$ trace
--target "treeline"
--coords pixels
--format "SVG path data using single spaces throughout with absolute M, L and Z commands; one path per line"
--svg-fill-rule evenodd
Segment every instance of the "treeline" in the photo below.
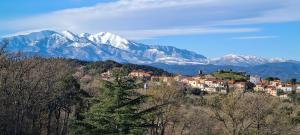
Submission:
M 85 66 L 85 70 L 93 70 L 97 73 L 101 73 L 105 72 L 114 68 L 121 68 L 130 72 L 130 71 L 137 70 L 141 70 L 147 72 L 152 72 L 153 75 L 160 76 L 170 76 L 174 75 L 164 70 L 150 66 L 144 65 L 140 65 L 128 63 L 122 64 L 116 62 L 111 60 L 101 61 L 92 62 L 82 61 L 73 59 L 71 60 L 66 60 L 74 63 L 78 66 Z
M 34 135 L 43 134 L 47 135 L 54 134 L 60 135 L 68 133 L 70 117 L 75 117 L 78 109 L 83 101 L 82 97 L 86 93 L 81 90 L 77 80 L 74 79 L 72 75 L 73 70 L 68 63 L 63 60 L 57 59 L 44 59 L 36 57 L 28 58 L 18 54 L 9 55 L 2 52 L 0 54 L 0 133 L 4 135 Z

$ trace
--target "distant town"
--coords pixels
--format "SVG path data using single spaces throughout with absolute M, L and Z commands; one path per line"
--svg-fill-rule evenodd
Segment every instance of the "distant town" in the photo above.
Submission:
M 205 74 L 200 70 L 197 75 L 193 76 L 186 76 L 178 74 L 173 76 L 155 76 L 152 72 L 148 72 L 141 70 L 134 70 L 127 75 L 130 77 L 139 80 L 141 80 L 145 82 L 144 88 L 146 89 L 151 85 L 157 84 L 164 83 L 171 85 L 172 82 L 181 83 L 183 86 L 194 89 L 197 89 L 204 93 L 211 94 L 217 93 L 222 94 L 227 94 L 231 91 L 248 92 L 253 92 L 264 93 L 267 95 L 284 98 L 288 98 L 288 94 L 300 93 L 300 83 L 296 83 L 296 79 L 292 79 L 289 81 L 282 81 L 278 78 L 274 77 L 269 77 L 264 79 L 258 76 L 252 76 L 248 75 L 244 72 L 236 72 L 229 70 L 230 71 L 221 70 L 216 72 L 212 74 Z M 101 74 L 101 79 L 109 81 L 111 77 L 111 72 L 110 70 L 106 72 Z

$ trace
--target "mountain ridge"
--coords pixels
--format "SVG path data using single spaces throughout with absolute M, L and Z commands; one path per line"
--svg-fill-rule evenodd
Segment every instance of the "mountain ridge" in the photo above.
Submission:
M 225 65 L 242 66 L 253 66 L 270 63 L 287 62 L 288 60 L 280 58 L 267 58 L 255 56 L 245 55 L 227 54 L 229 55 L 221 56 L 223 57 L 214 58 L 210 60 L 210 64 L 219 65 Z
M 46 30 L 47 31 L 34 32 L 26 35 L 22 35 L 3 38 L 8 41 L 7 49 L 11 52 L 21 51 L 25 53 L 32 53 L 46 57 L 57 57 L 76 58 L 82 60 L 92 61 L 103 60 L 114 60 L 118 62 L 124 62 L 140 64 L 146 64 L 158 62 L 171 63 L 195 63 L 199 64 L 201 63 L 205 63 L 207 58 L 202 55 L 190 51 L 169 46 L 165 46 L 147 45 L 131 41 L 111 33 L 105 32 L 94 34 L 83 33 L 81 34 L 75 34 L 69 31 L 58 32 L 54 31 Z
M 83 60 L 89 61 L 112 60 L 123 63 L 148 64 L 159 63 L 181 65 L 195 65 L 202 64 L 206 65 L 211 64 L 215 65 L 238 66 L 245 66 L 243 67 L 253 66 L 270 63 L 283 62 L 289 62 L 293 61 L 279 58 L 266 58 L 254 56 L 230 54 L 216 58 L 208 58 L 198 53 L 184 49 L 180 49 L 170 46 L 148 45 L 132 41 L 112 33 L 108 32 L 102 32 L 94 34 L 84 33 L 76 34 L 70 31 L 64 31 L 60 32 L 49 30 L 43 30 L 45 31 L 33 32 L 28 34 L 18 35 L 3 38 L 1 41 L 4 39 L 8 40 L 8 50 L 11 52 L 21 51 L 31 55 L 39 55 L 45 57 L 62 57 Z
M 300 63 L 290 62 L 279 62 L 275 63 L 269 63 L 253 66 L 246 67 L 246 66 L 221 65 L 214 65 L 210 64 L 204 65 L 171 65 L 160 63 L 151 64 L 150 66 L 151 66 L 165 70 L 171 73 L 178 74 L 180 74 L 192 76 L 198 74 L 199 69 L 205 73 L 212 73 L 221 70 L 231 70 L 239 72 L 245 72 L 250 75 L 257 76 L 259 76 L 263 78 L 270 77 L 277 77 L 281 79 L 282 80 L 287 81 L 294 78 L 298 80 L 300 80 Z
M 0 43 L 5 44 L 8 52 L 16 52 L 20 51 L 28 55 L 36 55 L 44 57 L 58 57 L 88 61 L 100 61 L 113 60 L 120 63 L 129 63 L 155 66 L 153 67 L 161 68 L 173 73 L 179 73 L 191 75 L 196 74 L 198 70 L 202 70 L 206 72 L 210 72 L 222 69 L 232 69 L 236 71 L 244 71 L 253 75 L 259 75 L 263 77 L 270 76 L 275 76 L 285 79 L 296 78 L 300 80 L 300 62 L 298 61 L 274 58 L 270 59 L 261 57 L 253 56 L 231 54 L 216 58 L 208 58 L 200 54 L 191 51 L 170 46 L 147 45 L 129 40 L 117 35 L 107 32 L 102 32 L 95 34 L 84 33 L 76 34 L 70 31 L 65 31 L 59 32 L 48 30 L 36 32 L 28 34 L 6 37 L 0 40 Z

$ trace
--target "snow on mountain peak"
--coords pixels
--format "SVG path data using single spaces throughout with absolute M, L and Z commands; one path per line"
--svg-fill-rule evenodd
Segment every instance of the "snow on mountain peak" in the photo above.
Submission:
M 82 33 L 78 35 L 80 36 L 78 37 L 85 38 L 91 36 L 91 34 L 89 33 Z
M 120 49 L 127 50 L 129 49 L 128 45 L 129 41 L 126 39 L 120 36 L 113 34 L 109 32 L 101 32 L 96 34 L 90 35 L 89 34 L 88 39 L 94 42 L 102 44 L 108 44 Z
M 8 49 L 11 52 L 23 51 L 24 53 L 32 55 L 39 55 L 45 57 L 61 57 L 84 60 L 91 61 L 106 60 L 110 59 L 119 62 L 126 62 L 139 64 L 160 63 L 172 63 L 176 64 L 195 63 L 199 64 L 205 63 L 207 59 L 202 55 L 187 50 L 179 49 L 174 47 L 168 46 L 159 46 L 147 45 L 128 40 L 120 36 L 107 32 L 103 32 L 96 34 L 92 34 L 86 33 L 76 34 L 70 31 L 65 31 L 59 32 L 47 30 L 48 31 L 42 31 L 19 36 L 7 37 L 9 42 Z
M 280 62 L 285 62 L 288 60 L 275 58 L 276 59 L 269 59 L 261 57 L 230 54 L 219 58 L 209 59 L 202 55 L 194 52 L 169 46 L 161 46 L 147 45 L 128 40 L 120 36 L 107 32 L 102 32 L 95 34 L 86 33 L 76 34 L 70 31 L 65 31 L 59 32 L 48 30 L 35 32 L 23 35 L 8 37 L 9 43 L 8 48 L 11 52 L 22 51 L 25 53 L 38 55 L 48 57 L 61 57 L 92 61 L 111 59 L 120 62 L 127 62 L 139 64 L 159 63 L 172 64 L 207 64 L 222 65 L 245 66 L 252 66 L 262 64 Z
M 71 40 L 74 41 L 78 40 L 78 36 L 70 31 L 66 30 L 67 31 L 62 31 L 61 34 Z
M 96 44 L 104 44 L 111 45 L 117 48 L 125 50 L 128 50 L 129 48 L 128 46 L 129 42 L 128 40 L 122 37 L 112 33 L 108 32 L 102 32 L 95 34 L 86 33 L 82 33 L 78 35 L 71 32 L 71 31 L 65 30 L 67 31 L 62 31 L 61 34 L 70 40 L 77 42 L 81 40 L 85 40 L 86 39 L 91 41 L 95 43 Z
M 222 57 L 211 59 L 210 62 L 211 64 L 220 65 L 226 65 L 243 66 L 252 66 L 256 65 L 269 63 L 282 62 L 286 62 L 286 60 L 285 59 L 281 59 L 275 58 L 276 59 L 271 59 L 260 57 L 255 56 L 243 55 L 229 54 Z
M 270 62 L 274 63 L 281 62 L 285 62 L 289 61 L 289 60 L 282 58 L 272 58 L 271 57 Z

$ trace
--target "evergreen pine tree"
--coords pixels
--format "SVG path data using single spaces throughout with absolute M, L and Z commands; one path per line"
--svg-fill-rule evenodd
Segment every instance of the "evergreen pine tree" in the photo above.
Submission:
M 118 135 L 127 134 L 141 134 L 145 131 L 145 127 L 149 126 L 144 118 L 147 114 L 153 110 L 153 108 L 142 111 L 138 110 L 139 105 L 143 102 L 146 97 L 142 95 L 136 94 L 133 90 L 135 87 L 133 80 L 127 78 L 123 72 L 114 72 L 115 82 L 106 82 L 101 90 L 101 96 L 94 98 L 94 103 L 91 107 L 88 112 L 84 114 L 84 118 L 81 120 L 76 120 L 73 124 L 73 128 L 74 134 L 83 135 L 95 135 L 114 134 Z

